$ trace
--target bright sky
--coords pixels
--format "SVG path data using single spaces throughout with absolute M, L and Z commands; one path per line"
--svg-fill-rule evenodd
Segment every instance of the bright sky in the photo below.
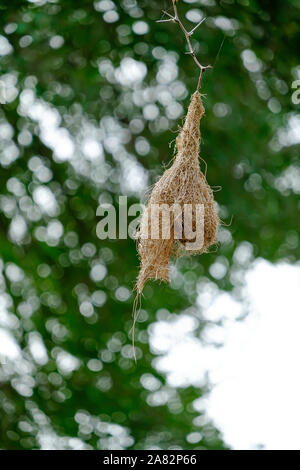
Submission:
M 157 363 L 158 368 L 167 373 L 169 383 L 181 386 L 188 383 L 197 385 L 204 379 L 206 370 L 213 385 L 211 393 L 205 401 L 197 403 L 197 408 L 204 409 L 223 433 L 225 441 L 234 449 L 254 449 L 261 446 L 267 449 L 300 449 L 300 434 L 299 430 L 300 414 L 300 368 L 299 364 L 300 350 L 300 305 L 299 298 L 300 276 L 300 267 L 290 266 L 286 264 L 272 265 L 264 260 L 257 260 L 247 273 L 245 294 L 249 303 L 250 313 L 242 322 L 236 320 L 241 310 L 238 304 L 227 294 L 217 295 L 209 308 L 209 317 L 218 319 L 223 318 L 223 327 L 210 327 L 204 337 L 208 341 L 212 339 L 225 343 L 222 347 L 216 348 L 203 344 L 193 336 L 194 326 L 190 316 L 183 316 L 175 320 L 171 329 L 169 322 L 160 321 L 156 325 L 152 340 L 152 349 L 166 353 Z
M 211 370 L 211 377 L 215 383 L 208 405 L 208 413 L 222 430 L 226 441 L 236 449 L 252 449 L 261 444 L 267 449 L 300 449 L 300 434 L 299 430 L 300 414 L 300 369 L 299 365 L 300 351 L 300 304 L 299 300 L 300 286 L 300 267 L 294 267 L 284 264 L 275 267 L 264 261 L 259 261 L 247 275 L 247 289 L 253 312 L 242 322 L 228 324 L 225 343 L 219 351 L 216 367 Z

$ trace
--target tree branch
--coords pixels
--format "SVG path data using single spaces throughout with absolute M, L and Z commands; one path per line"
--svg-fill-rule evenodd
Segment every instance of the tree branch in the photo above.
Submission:
M 205 70 L 212 67 L 211 65 L 203 66 L 197 58 L 194 50 L 191 43 L 191 37 L 198 27 L 204 22 L 206 18 L 203 18 L 192 30 L 188 32 L 184 26 L 178 15 L 177 2 L 179 0 L 172 0 L 174 14 L 172 15 L 166 11 L 163 10 L 163 13 L 169 18 L 167 19 L 158 20 L 159 23 L 172 22 L 176 22 L 179 26 L 184 34 L 186 39 L 189 51 L 188 54 L 190 54 L 197 66 L 200 70 L 200 74 L 197 87 L 197 91 L 199 91 L 201 87 L 202 77 Z

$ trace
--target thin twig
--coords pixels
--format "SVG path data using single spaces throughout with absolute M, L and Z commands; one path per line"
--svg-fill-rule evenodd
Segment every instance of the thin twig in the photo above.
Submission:
M 187 31 L 179 17 L 178 13 L 177 4 L 177 0 L 172 0 L 174 14 L 172 15 L 163 9 L 163 13 L 169 17 L 168 19 L 157 20 L 160 23 L 171 22 L 175 22 L 179 25 L 185 36 L 187 43 L 189 51 L 187 53 L 191 55 L 198 68 L 200 69 L 200 74 L 197 87 L 197 91 L 199 91 L 201 87 L 202 78 L 204 73 L 206 69 L 211 68 L 211 65 L 205 66 L 202 65 L 197 58 L 194 50 L 192 46 L 190 38 L 196 30 L 203 22 L 207 18 L 203 18 L 191 31 Z

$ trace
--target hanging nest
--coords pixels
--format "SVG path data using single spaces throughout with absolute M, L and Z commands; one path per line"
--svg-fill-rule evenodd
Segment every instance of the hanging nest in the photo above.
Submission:
M 210 246 L 216 243 L 216 238 L 219 222 L 216 205 L 213 196 L 213 192 L 200 168 L 199 161 L 200 135 L 200 121 L 205 112 L 202 102 L 200 93 L 197 91 L 192 95 L 184 125 L 176 139 L 176 157 L 171 167 L 167 169 L 159 180 L 154 186 L 141 220 L 138 236 L 138 251 L 140 259 L 140 269 L 136 285 L 137 293 L 141 293 L 148 278 L 169 282 L 169 261 L 171 256 L 177 257 L 183 254 L 199 254 L 207 251 Z M 189 224 L 192 228 L 194 233 L 201 231 L 201 244 L 192 244 L 194 240 L 185 236 L 186 231 L 187 219 L 172 209 L 175 207 L 183 209 L 185 205 L 190 205 L 191 210 Z M 169 213 L 169 237 L 163 237 L 163 212 Z M 158 206 L 164 209 L 158 218 L 153 218 L 153 214 L 157 214 Z M 198 211 L 198 207 L 202 207 L 202 218 Z M 179 233 L 179 237 L 175 235 Z

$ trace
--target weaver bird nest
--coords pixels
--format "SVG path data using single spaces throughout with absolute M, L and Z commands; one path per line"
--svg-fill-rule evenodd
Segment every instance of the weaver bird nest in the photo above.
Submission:
M 176 139 L 176 156 L 172 165 L 162 176 L 154 186 L 148 201 L 148 205 L 143 213 L 138 234 L 138 249 L 140 260 L 140 269 L 136 285 L 137 293 L 141 293 L 147 280 L 152 279 L 169 281 L 169 264 L 171 256 L 175 258 L 184 254 L 200 254 L 207 251 L 210 246 L 216 243 L 216 239 L 219 223 L 219 219 L 213 192 L 200 168 L 199 159 L 200 137 L 200 121 L 205 112 L 199 91 L 196 91 L 192 96 L 183 127 Z M 158 208 L 162 208 L 169 216 L 168 236 L 164 236 L 163 217 L 161 213 L 156 218 Z M 188 217 L 182 217 L 184 207 L 189 207 Z M 187 236 L 187 225 L 189 225 L 191 237 Z

